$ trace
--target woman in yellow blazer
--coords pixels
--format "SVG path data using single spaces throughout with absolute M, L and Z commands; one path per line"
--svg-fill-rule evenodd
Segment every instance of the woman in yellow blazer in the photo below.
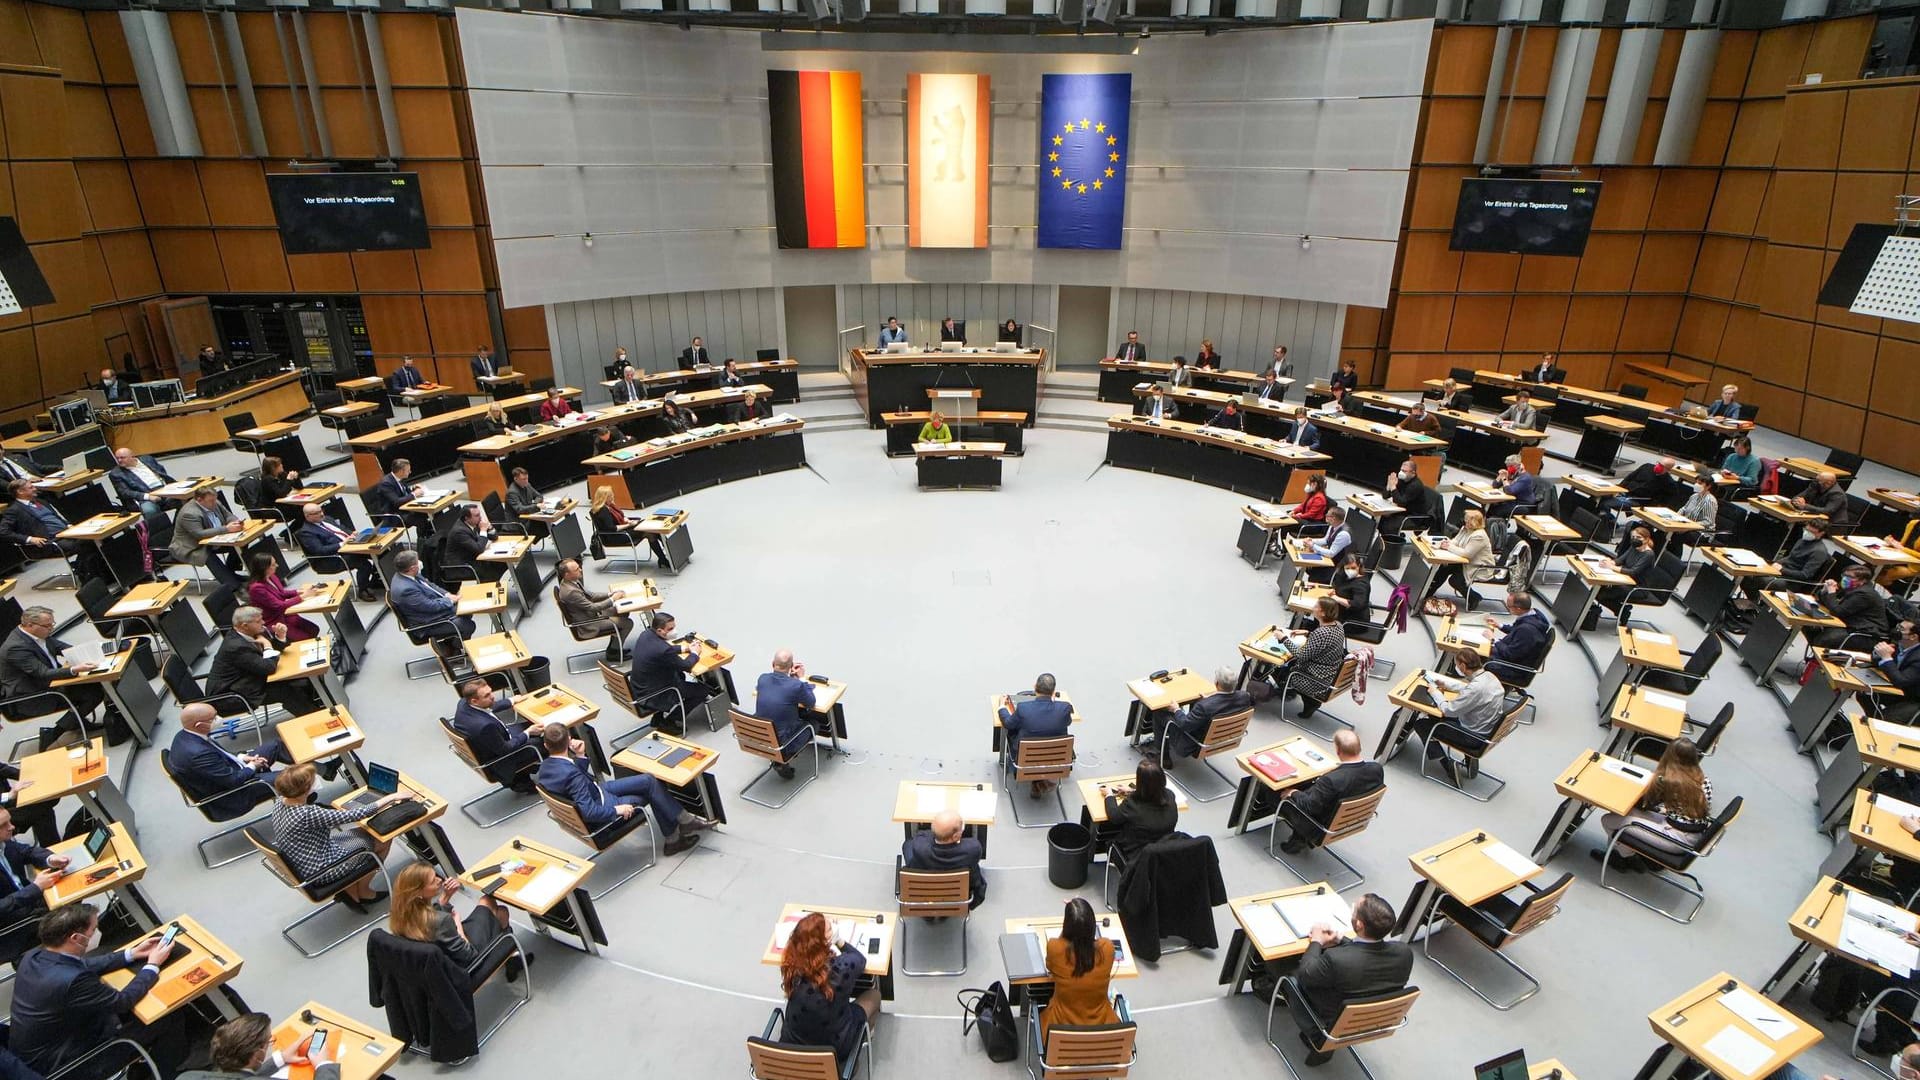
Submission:
M 1042 1039 L 1053 1025 L 1092 1026 L 1120 1023 L 1108 993 L 1115 960 L 1114 942 L 1100 933 L 1093 907 L 1085 899 L 1075 898 L 1066 903 L 1061 934 L 1047 944 L 1047 969 L 1053 981 L 1053 997 L 1040 1016 Z
M 937 411 L 932 413 L 929 420 L 924 423 L 918 434 L 917 442 L 949 443 L 953 441 L 953 430 L 946 424 L 944 416 Z

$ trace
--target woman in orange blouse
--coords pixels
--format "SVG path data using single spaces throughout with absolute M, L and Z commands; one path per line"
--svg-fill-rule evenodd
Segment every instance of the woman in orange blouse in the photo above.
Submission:
M 1115 959 L 1114 942 L 1100 933 L 1094 912 L 1087 900 L 1076 897 L 1066 903 L 1061 934 L 1047 944 L 1047 970 L 1054 983 L 1053 998 L 1039 1017 L 1043 1041 L 1053 1025 L 1092 1026 L 1119 1023 L 1119 1018 L 1108 995 Z

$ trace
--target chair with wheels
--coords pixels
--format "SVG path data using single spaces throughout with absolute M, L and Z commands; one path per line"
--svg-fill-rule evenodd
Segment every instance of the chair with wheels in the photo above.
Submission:
M 598 900 L 653 866 L 657 860 L 659 843 L 647 812 L 637 806 L 631 816 L 624 818 L 619 817 L 597 828 L 589 827 L 573 804 L 537 787 L 537 792 L 546 806 L 548 816 L 567 833 L 587 846 L 591 852 L 587 857 L 589 861 L 594 861 L 627 835 L 642 831 L 648 838 L 649 854 L 643 863 L 601 890 L 590 894 L 592 899 Z
M 932 872 L 905 869 L 900 857 L 895 857 L 896 900 L 899 922 L 901 973 L 912 977 L 961 975 L 967 968 L 967 923 L 971 908 L 971 873 L 967 870 Z M 910 953 L 908 927 L 917 921 L 957 919 L 961 945 L 960 968 L 947 970 L 915 969 L 908 966 Z
M 820 774 L 820 755 L 815 733 L 810 725 L 804 726 L 783 744 L 772 721 L 735 709 L 730 709 L 730 718 L 737 744 L 744 753 L 767 761 L 766 768 L 740 791 L 741 798 L 770 809 L 781 809 Z M 775 803 L 754 797 L 751 792 L 754 787 L 776 774 L 777 767 L 790 766 L 792 762 L 809 749 L 812 757 L 812 766 L 804 780 L 788 790 L 785 797 Z
M 483 793 L 460 803 L 459 810 L 481 829 L 491 828 L 513 818 L 537 805 L 537 800 L 528 798 L 525 794 L 495 780 L 489 770 L 504 766 L 514 768 L 516 777 L 527 776 L 537 770 L 542 759 L 539 752 L 532 743 L 523 744 L 505 754 L 487 761 L 480 761 L 470 742 L 454 726 L 449 718 L 441 717 L 439 721 L 450 748 L 461 761 L 480 776 L 490 786 Z M 517 805 L 502 815 L 489 818 L 476 811 L 477 805 L 504 792 L 511 794 Z
M 1223 714 L 1211 719 L 1205 732 L 1190 756 L 1223 783 L 1224 788 L 1205 796 L 1189 785 L 1188 792 L 1196 802 L 1211 802 L 1234 793 L 1238 785 L 1210 764 L 1209 758 L 1223 754 L 1232 755 L 1242 743 L 1254 713 L 1252 707 L 1235 713 Z M 1170 774 L 1174 758 L 1169 757 L 1174 739 L 1191 746 L 1196 741 L 1169 723 L 1160 742 L 1160 765 Z
M 1046 1080 L 1056 1077 L 1084 1080 L 1088 1078 L 1125 1078 L 1137 1059 L 1137 1028 L 1124 995 L 1114 995 L 1113 1004 L 1119 1023 L 1091 1026 L 1057 1025 L 1043 1033 L 1041 1027 L 1042 1008 L 1027 1009 L 1028 1031 L 1026 1067 L 1030 1080 Z
M 1705 830 L 1682 840 L 1678 832 L 1663 832 L 1636 820 L 1629 820 L 1612 835 L 1603 853 L 1599 881 L 1601 886 L 1676 923 L 1689 924 L 1705 904 L 1704 886 L 1690 870 L 1697 861 L 1710 855 L 1743 806 L 1743 797 L 1734 797 Z M 1694 898 L 1694 906 L 1683 916 L 1648 902 L 1609 883 L 1607 877 L 1616 847 L 1640 856 L 1651 864 L 1650 877 L 1665 883 Z
M 1320 834 L 1320 838 L 1310 844 L 1310 849 L 1322 850 L 1353 877 L 1352 881 L 1336 888 L 1336 892 L 1344 892 L 1365 883 L 1366 878 L 1343 857 L 1331 849 L 1334 843 L 1348 839 L 1364 831 L 1376 816 L 1388 788 L 1383 785 L 1372 791 L 1343 800 L 1337 804 L 1330 819 L 1325 822 L 1315 821 L 1293 806 L 1293 800 L 1283 801 L 1277 812 L 1292 825 L 1295 837 L 1302 835 L 1304 825 Z M 1330 880 L 1323 875 L 1309 876 L 1289 861 L 1279 849 L 1277 827 L 1269 830 L 1268 854 L 1304 883 Z
M 1410 986 L 1389 994 L 1346 1001 L 1334 1024 L 1322 1026 L 1315 1018 L 1312 1032 L 1303 1032 L 1310 1048 L 1319 1054 L 1346 1050 L 1364 1075 L 1373 1080 L 1373 1075 L 1355 1049 L 1360 1044 L 1390 1037 L 1407 1025 L 1409 1012 L 1421 993 L 1417 987 Z M 1304 1006 L 1308 999 L 1294 977 L 1290 975 L 1277 980 L 1269 1003 L 1265 1032 L 1267 1042 L 1280 1056 L 1290 1076 L 1301 1080 L 1300 1074 L 1274 1035 L 1274 1016 L 1281 997 Z M 1304 1015 L 1311 1015 L 1311 1009 L 1303 1009 Z
M 306 958 L 315 958 L 376 925 L 386 916 L 383 912 L 362 920 L 346 933 L 311 951 L 294 936 L 293 931 L 337 905 L 344 906 L 341 891 L 377 876 L 387 881 L 389 894 L 393 886 L 381 861 L 371 850 L 357 850 L 324 869 L 313 879 L 303 880 L 286 861 L 272 838 L 269 824 L 250 824 L 243 832 L 261 855 L 261 861 L 283 884 L 301 894 L 314 907 L 312 911 L 282 928 L 282 936 Z M 343 869 L 351 869 L 353 876 L 336 879 L 331 876 Z
M 808 1046 L 777 1041 L 775 1036 L 783 1028 L 783 1008 L 777 1007 L 772 1010 L 761 1036 L 747 1038 L 750 1080 L 852 1080 L 858 1074 L 861 1063 L 865 1061 L 867 1080 L 873 1078 L 873 1049 L 871 1027 L 863 1030 L 860 1046 L 844 1065 L 837 1063 L 834 1050 L 831 1046 Z
M 225 824 L 234 819 L 218 817 L 209 809 L 212 805 L 242 792 L 256 791 L 263 796 L 262 802 L 270 801 L 273 795 L 270 776 L 257 776 L 233 788 L 196 800 L 182 786 L 172 768 L 169 747 L 160 747 L 159 754 L 162 771 L 179 792 L 186 805 L 200 813 L 211 824 Z M 246 813 L 236 815 L 243 819 L 197 842 L 196 846 L 205 867 L 209 869 L 222 867 L 247 858 L 252 849 L 242 849 L 238 853 L 216 861 L 208 853 L 209 845 L 267 820 L 271 811 L 249 817 Z
M 1000 757 L 1003 782 L 1008 793 L 1016 825 L 1020 828 L 1048 828 L 1068 818 L 1061 787 L 1070 776 L 1076 759 L 1075 736 L 1068 734 L 1054 737 L 1027 737 L 1017 740 L 1017 748 L 1010 748 L 1004 741 Z M 1019 814 L 1020 801 L 1014 794 L 1017 785 L 1026 782 L 1044 782 L 1052 784 L 1060 816 L 1051 820 L 1030 822 L 1021 820 Z
M 1500 1011 L 1507 1011 L 1538 993 L 1541 987 L 1536 977 L 1507 954 L 1507 947 L 1557 914 L 1560 902 L 1574 881 L 1573 874 L 1563 874 L 1557 881 L 1543 887 L 1527 882 L 1520 883 L 1526 895 L 1515 900 L 1502 892 L 1471 907 L 1444 893 L 1426 921 L 1424 950 L 1426 957 L 1488 1004 Z M 1434 921 L 1442 916 L 1526 980 L 1530 988 L 1519 996 L 1503 1002 L 1490 997 L 1459 972 L 1434 955 L 1431 946 L 1436 933 Z
M 1446 719 L 1432 728 L 1428 744 L 1442 747 L 1442 757 L 1423 755 L 1421 761 L 1421 776 L 1480 802 L 1490 802 L 1506 785 L 1506 781 L 1482 769 L 1481 760 L 1518 727 L 1520 713 L 1530 705 L 1531 696 L 1522 691 L 1520 699 L 1506 701 L 1506 710 L 1491 732 L 1483 736 L 1471 732 Z M 1463 782 L 1483 776 L 1494 784 L 1486 794 L 1477 794 Z M 1436 761 L 1445 761 L 1444 776 L 1436 776 L 1430 770 Z M 1455 753 L 1462 759 L 1458 762 L 1452 760 Z

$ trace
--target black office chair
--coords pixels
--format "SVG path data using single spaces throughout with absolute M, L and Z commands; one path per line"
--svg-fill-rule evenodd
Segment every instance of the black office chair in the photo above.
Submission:
M 1618 391 L 1619 396 L 1643 401 L 1648 398 L 1649 390 L 1645 385 L 1622 383 Z
M 1735 706 L 1733 702 L 1726 702 L 1713 719 L 1705 724 L 1701 724 L 1689 717 L 1684 720 L 1684 725 L 1690 735 L 1700 755 L 1704 757 L 1711 754 L 1735 715 Z M 1657 761 L 1663 756 L 1672 741 L 1656 735 L 1642 735 L 1635 739 L 1629 749 L 1629 755 Z
M 222 423 L 229 437 L 228 442 L 229 447 L 240 452 L 252 454 L 257 457 L 260 453 L 261 441 L 240 436 L 238 433 L 258 427 L 251 412 L 240 412 L 223 418 Z
M 1857 474 L 1865 460 L 1862 454 L 1837 449 L 1829 450 L 1824 463 L 1851 475 L 1841 478 L 1841 486 L 1846 487 L 1853 474 Z
M 1693 651 L 1680 651 L 1686 659 L 1683 669 L 1677 672 L 1648 670 L 1641 681 L 1644 686 L 1683 696 L 1690 696 L 1704 683 L 1723 652 L 1723 646 L 1719 635 L 1708 633 Z
M 254 814 L 250 811 L 224 818 L 215 815 L 209 807 L 243 791 L 254 790 L 261 796 L 259 802 L 270 802 L 273 795 L 270 775 L 257 775 L 229 790 L 218 792 L 201 799 L 194 799 L 180 783 L 172 767 L 169 747 L 160 747 L 160 762 L 164 774 L 175 786 L 187 806 L 197 811 L 211 824 L 225 824 L 237 817 L 241 820 L 197 842 L 197 849 L 205 867 L 209 869 L 218 868 L 247 858 L 252 852 L 251 847 L 241 849 L 238 853 L 216 861 L 208 852 L 208 846 L 267 819 L 270 814 Z
M 1541 984 L 1530 972 L 1507 955 L 1506 949 L 1510 944 L 1538 927 L 1557 913 L 1560 901 L 1573 882 L 1573 874 L 1563 874 L 1558 880 L 1544 887 L 1527 882 L 1520 883 L 1525 895 L 1517 900 L 1502 893 L 1474 905 L 1465 904 L 1444 894 L 1425 922 L 1424 952 L 1428 958 L 1489 1005 L 1506 1012 L 1539 992 Z M 1519 996 L 1503 1002 L 1489 997 L 1462 974 L 1433 954 L 1431 944 L 1436 934 L 1435 920 L 1442 917 L 1464 932 L 1525 980 L 1531 988 Z
M 1697 861 L 1710 855 L 1743 806 L 1743 797 L 1735 796 L 1705 830 L 1695 834 L 1657 830 L 1639 821 L 1630 819 L 1612 835 L 1603 853 L 1598 884 L 1677 923 L 1689 924 L 1705 904 L 1704 886 L 1689 870 Z M 1694 898 L 1695 903 L 1684 917 L 1610 884 L 1607 879 L 1612 857 L 1617 847 L 1640 857 L 1648 863 L 1647 877 L 1663 882 Z
M 1524 726 L 1534 723 L 1537 702 L 1525 693 L 1546 665 L 1558 636 L 1550 632 L 1545 639 L 1545 647 L 1536 665 L 1530 667 L 1516 661 L 1488 659 L 1484 667 L 1498 678 L 1506 691 L 1505 698 L 1510 705 L 1525 697 L 1524 716 L 1518 722 Z

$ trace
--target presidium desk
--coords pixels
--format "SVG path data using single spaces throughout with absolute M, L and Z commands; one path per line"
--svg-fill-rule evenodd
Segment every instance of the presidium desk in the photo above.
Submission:
M 884 413 L 928 411 L 933 389 L 949 392 L 974 391 L 976 411 L 1025 413 L 1025 426 L 1032 427 L 1040 395 L 1040 376 L 1047 353 L 1038 349 L 1004 353 L 972 348 L 956 351 L 911 351 L 896 353 L 859 349 L 850 351 L 851 380 L 856 398 L 871 428 L 885 427 Z
M 255 425 L 268 424 L 302 414 L 312 407 L 302 381 L 303 372 L 297 370 L 278 373 L 222 394 L 148 408 L 116 408 L 95 414 L 108 446 L 129 448 L 139 455 L 160 454 L 225 444 L 229 437 L 224 421 L 239 414 L 250 414 Z
M 537 408 L 545 398 L 544 393 L 529 393 L 422 417 L 348 439 L 357 480 L 364 492 L 377 485 L 396 457 L 409 460 L 416 480 L 455 468 L 460 462 L 460 447 L 475 440 L 477 423 L 486 417 L 490 405 L 500 405 L 511 423 L 523 426 L 537 421 Z M 562 394 L 579 406 L 580 390 L 562 387 Z M 533 479 L 537 487 L 543 482 L 538 478 Z
M 664 436 L 588 459 L 583 463 L 595 473 L 588 477 L 588 488 L 613 487 L 616 502 L 624 507 L 643 508 L 687 492 L 766 473 L 806 467 L 806 459 L 801 433 L 803 421 L 788 414 L 778 414 L 772 417 L 735 424 L 711 425 L 682 434 Z
M 1328 455 L 1260 436 L 1173 420 L 1155 421 L 1136 416 L 1110 416 L 1106 464 L 1177 476 L 1271 501 L 1282 501 L 1295 468 L 1316 465 L 1332 460 Z

